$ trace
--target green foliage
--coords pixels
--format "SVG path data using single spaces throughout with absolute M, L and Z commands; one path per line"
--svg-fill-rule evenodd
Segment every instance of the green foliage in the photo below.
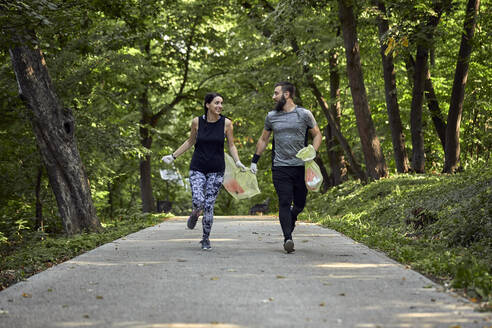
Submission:
M 451 176 L 447 175 L 399 175 L 363 186 L 355 182 L 348 182 L 311 201 L 304 217 L 339 231 L 365 244 L 383 251 L 391 257 L 440 281 L 451 281 L 453 286 L 464 290 L 468 296 L 486 300 L 492 297 L 492 250 L 492 169 L 486 165 L 470 171 Z

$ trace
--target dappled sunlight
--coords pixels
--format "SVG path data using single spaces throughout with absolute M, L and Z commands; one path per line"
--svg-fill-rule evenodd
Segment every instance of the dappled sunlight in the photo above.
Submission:
M 246 326 L 242 326 L 234 324 L 220 323 L 216 322 L 208 323 L 156 323 L 134 322 L 121 322 L 117 323 L 113 323 L 110 327 L 125 328 L 190 328 L 246 328 Z M 69 328 L 74 327 L 98 327 L 105 326 L 104 322 L 98 321 L 94 321 L 80 322 L 74 321 L 72 322 L 54 323 L 54 326 L 62 328 L 63 327 Z
M 117 263 L 107 262 L 103 262 L 83 261 L 69 261 L 65 263 L 80 265 L 83 266 L 111 266 L 132 265 L 146 265 L 161 264 L 168 263 L 168 261 L 128 261 L 124 262 L 118 261 Z
M 465 318 L 460 318 L 455 316 L 451 317 L 449 312 L 422 312 L 420 313 L 404 313 L 398 314 L 395 316 L 401 319 L 406 319 L 411 321 L 419 319 L 419 322 L 425 321 L 430 322 L 434 322 L 454 324 L 461 323 L 469 323 L 473 319 L 469 317 Z
M 307 238 L 311 238 L 328 237 L 339 237 L 339 235 L 334 233 L 316 234 L 310 234 L 296 233 L 295 235 L 296 239 L 300 239 L 302 237 Z
M 398 266 L 396 264 L 386 263 L 379 263 L 381 264 L 373 263 L 349 263 L 339 262 L 337 263 L 319 264 L 315 266 L 317 267 L 324 268 L 345 269 L 358 269 L 375 268 L 379 268 L 394 267 Z
M 329 274 L 331 275 L 323 276 L 313 276 L 314 278 L 323 279 L 344 279 L 351 280 L 349 279 L 364 280 L 375 280 L 388 279 L 387 275 L 369 275 L 365 274 L 361 275 L 341 275 Z

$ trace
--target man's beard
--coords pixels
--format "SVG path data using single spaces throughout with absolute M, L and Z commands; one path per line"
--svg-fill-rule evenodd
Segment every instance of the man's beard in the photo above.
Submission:
M 286 99 L 285 96 L 282 95 L 281 99 L 277 102 L 274 109 L 279 112 L 284 110 L 283 109 L 283 108 L 286 103 Z

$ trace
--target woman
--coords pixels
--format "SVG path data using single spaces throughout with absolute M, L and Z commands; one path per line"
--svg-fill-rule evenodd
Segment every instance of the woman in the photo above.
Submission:
M 201 213 L 203 212 L 202 224 L 203 228 L 203 237 L 200 243 L 203 250 L 210 250 L 211 246 L 209 238 L 213 222 L 213 213 L 215 201 L 223 181 L 225 167 L 224 154 L 224 135 L 227 139 L 229 150 L 235 162 L 236 166 L 242 170 L 247 170 L 239 159 L 237 149 L 234 144 L 232 121 L 221 115 L 223 104 L 223 97 L 218 93 L 210 93 L 205 96 L 204 105 L 205 115 L 192 119 L 190 137 L 173 153 L 162 158 L 165 163 L 170 164 L 195 144 L 195 148 L 190 165 L 190 181 L 192 193 L 193 210 L 187 222 L 188 229 L 193 229 Z

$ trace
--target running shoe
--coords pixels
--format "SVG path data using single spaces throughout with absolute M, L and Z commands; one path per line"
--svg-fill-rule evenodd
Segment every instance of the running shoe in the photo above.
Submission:
M 197 209 L 193 210 L 187 221 L 187 227 L 190 229 L 194 229 L 194 227 L 195 227 L 200 214 L 200 210 L 195 210 Z
M 284 245 L 284 249 L 287 253 L 291 253 L 295 251 L 294 246 L 294 241 L 293 243 L 292 239 L 289 239 L 285 241 L 283 247 Z
M 200 241 L 202 250 L 211 250 L 211 246 L 210 241 L 209 239 L 202 239 L 204 240 Z

